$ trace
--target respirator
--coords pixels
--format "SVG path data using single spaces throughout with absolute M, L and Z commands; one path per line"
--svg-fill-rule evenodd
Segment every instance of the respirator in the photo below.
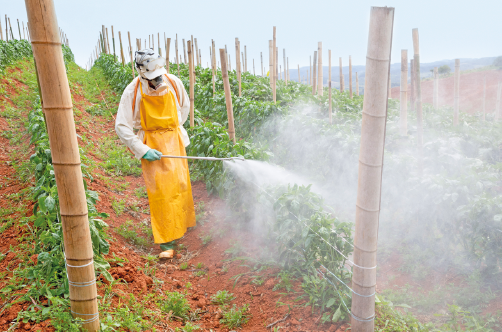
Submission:
M 160 75 L 154 78 L 155 79 L 149 80 L 149 81 L 153 87 L 153 89 L 159 92 L 163 91 L 167 89 L 167 84 L 164 82 L 163 75 Z
M 167 89 L 167 85 L 164 81 L 162 76 L 167 73 L 164 67 L 166 63 L 165 59 L 151 49 L 146 49 L 135 52 L 135 60 L 136 68 L 141 77 L 149 81 L 151 87 L 158 92 L 163 91 Z

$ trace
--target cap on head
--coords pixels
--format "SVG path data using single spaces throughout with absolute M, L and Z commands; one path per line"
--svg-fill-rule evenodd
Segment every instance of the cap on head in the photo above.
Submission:
M 146 79 L 151 80 L 159 76 L 168 73 L 164 67 L 166 63 L 165 59 L 157 53 L 151 49 L 144 49 L 135 52 L 135 59 L 136 69 L 140 75 L 142 77 Z

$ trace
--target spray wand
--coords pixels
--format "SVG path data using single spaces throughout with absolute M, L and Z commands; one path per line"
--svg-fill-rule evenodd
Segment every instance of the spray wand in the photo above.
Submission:
M 166 155 L 162 155 L 161 158 L 167 158 L 186 159 L 205 160 L 211 161 L 215 161 L 236 160 L 245 161 L 245 158 L 241 157 L 218 158 L 214 157 L 204 157 L 184 156 L 176 156 Z

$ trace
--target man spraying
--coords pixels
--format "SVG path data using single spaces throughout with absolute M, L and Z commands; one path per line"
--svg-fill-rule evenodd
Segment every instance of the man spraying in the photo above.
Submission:
M 195 226 L 195 213 L 187 160 L 183 159 L 161 158 L 161 155 L 186 156 L 185 148 L 189 143 L 189 137 L 182 125 L 187 119 L 190 107 L 188 95 L 181 81 L 175 76 L 167 73 L 165 67 L 165 59 L 149 48 L 135 52 L 135 66 L 139 75 L 124 90 L 118 110 L 115 127 L 116 132 L 121 140 L 134 154 L 136 158 L 141 159 L 143 174 L 149 199 L 152 229 L 155 243 L 159 243 L 161 249 L 160 258 L 173 258 L 175 240 L 181 238 L 189 227 Z

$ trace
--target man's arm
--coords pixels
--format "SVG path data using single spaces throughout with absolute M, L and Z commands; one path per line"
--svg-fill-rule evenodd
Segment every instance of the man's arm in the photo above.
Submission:
M 140 159 L 151 149 L 141 141 L 138 136 L 134 133 L 133 128 L 134 119 L 139 116 L 139 109 L 135 109 L 133 114 L 132 104 L 133 102 L 135 88 L 138 78 L 136 78 L 127 86 L 122 95 L 117 114 L 115 128 L 116 132 L 120 139 L 134 154 L 137 159 Z M 141 98 L 141 94 L 137 91 L 138 96 L 135 98 Z

